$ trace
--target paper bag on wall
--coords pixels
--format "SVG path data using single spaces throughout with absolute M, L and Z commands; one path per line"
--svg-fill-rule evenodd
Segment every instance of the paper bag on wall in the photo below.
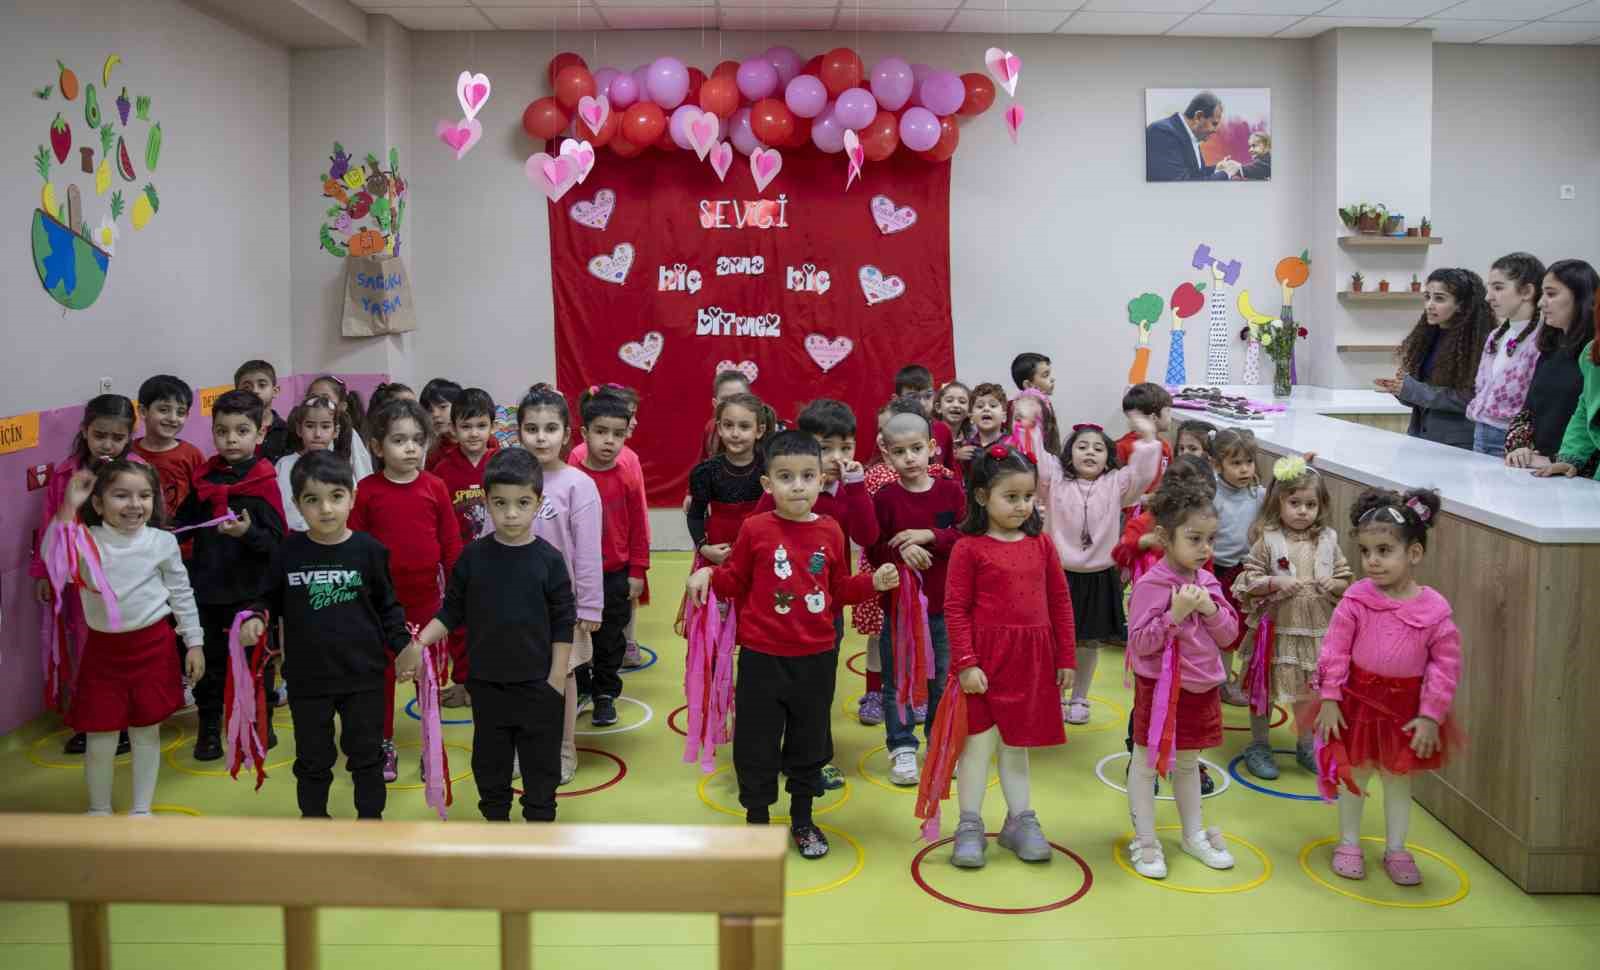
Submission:
M 342 335 L 348 337 L 377 336 L 415 331 L 417 324 L 406 268 L 400 258 L 379 256 L 347 257 L 347 277 L 342 318 Z

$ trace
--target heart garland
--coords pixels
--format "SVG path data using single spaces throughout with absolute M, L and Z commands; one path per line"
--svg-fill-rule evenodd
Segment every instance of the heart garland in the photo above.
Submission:
M 625 364 L 647 372 L 652 371 L 664 347 L 664 338 L 660 332 L 652 331 L 645 334 L 642 341 L 632 341 L 625 343 L 619 348 L 618 356 Z
M 985 63 L 989 72 L 1006 91 L 1008 96 L 1015 97 L 1015 91 L 1019 78 L 1021 66 L 1021 58 L 1012 52 L 991 46 L 985 53 Z
M 435 128 L 436 136 L 455 153 L 455 158 L 459 160 L 478 143 L 483 134 L 482 123 L 473 118 L 466 118 L 455 122 L 440 119 Z
M 758 148 L 749 155 L 751 172 L 758 192 L 762 192 L 781 171 L 783 161 L 781 153 L 776 149 Z
M 719 373 L 731 370 L 737 371 L 743 375 L 749 384 L 755 383 L 759 375 L 759 368 L 754 361 L 746 359 L 738 362 L 727 360 L 719 361 L 715 368 L 714 373 Z
M 825 373 L 845 359 L 853 351 L 853 341 L 847 337 L 838 337 L 831 340 L 819 334 L 809 334 L 804 341 L 804 347 L 808 355 Z
M 709 161 L 720 182 L 724 181 L 733 161 L 733 149 L 728 142 L 722 141 L 709 150 Z
M 465 121 L 473 121 L 489 99 L 492 89 L 489 78 L 483 73 L 474 74 L 463 70 L 458 77 L 456 89 L 459 102 L 463 112 Z
M 860 142 L 859 137 L 854 130 L 846 129 L 843 136 L 843 143 L 848 165 L 847 180 L 845 190 L 847 191 L 855 180 L 861 176 L 864 162 L 864 149 Z
M 577 201 L 569 209 L 570 218 L 581 225 L 598 230 L 605 229 L 614 210 L 616 198 L 614 192 L 609 189 L 602 189 L 597 192 L 592 201 Z
M 579 166 L 578 161 L 571 155 L 552 156 L 544 152 L 536 152 L 525 161 L 525 175 L 532 184 L 546 195 L 551 202 L 557 202 L 577 183 Z

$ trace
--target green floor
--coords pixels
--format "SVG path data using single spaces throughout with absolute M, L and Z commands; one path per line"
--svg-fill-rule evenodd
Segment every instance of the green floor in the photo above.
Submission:
M 1303 847 L 1336 831 L 1332 807 L 1263 795 L 1237 784 L 1206 802 L 1207 822 L 1225 827 L 1240 863 L 1231 873 L 1213 873 L 1178 851 L 1172 832 L 1164 832 L 1172 874 L 1164 886 L 1146 882 L 1119 866 L 1112 847 L 1127 829 L 1126 797 L 1095 778 L 1096 762 L 1121 750 L 1129 693 L 1120 684 L 1121 655 L 1108 651 L 1096 682 L 1094 721 L 1069 733 L 1069 745 L 1034 754 L 1032 796 L 1048 837 L 1080 857 L 1093 875 L 1088 888 L 1078 861 L 1059 853 L 1051 865 L 1027 867 L 991 846 L 990 865 L 979 873 L 953 870 L 944 846 L 929 852 L 920 871 L 931 890 L 974 905 L 1027 910 L 1082 894 L 1065 907 L 1024 915 L 985 914 L 941 902 L 916 886 L 910 868 L 920 849 L 910 793 L 886 786 L 882 728 L 861 727 L 851 715 L 863 681 L 841 668 L 835 745 L 850 785 L 819 806 L 835 849 L 820 863 L 790 859 L 787 964 L 790 968 L 968 968 L 982 960 L 1115 968 L 1175 960 L 1186 970 L 1267 966 L 1347 968 L 1386 959 L 1398 967 L 1600 966 L 1600 897 L 1527 897 L 1420 808 L 1413 810 L 1411 841 L 1448 861 L 1418 852 L 1426 884 L 1408 892 L 1391 887 L 1369 851 L 1370 878 L 1358 885 L 1327 873 L 1325 846 L 1309 854 L 1311 872 L 1376 901 L 1349 899 L 1312 880 L 1299 861 Z M 669 628 L 686 562 L 682 556 L 657 555 L 653 582 L 659 597 L 641 619 L 640 639 L 661 652 L 659 663 L 628 675 L 620 729 L 579 741 L 627 763 L 621 782 L 589 794 L 575 794 L 613 779 L 618 766 L 605 756 L 587 753 L 560 809 L 562 821 L 741 824 L 702 801 L 736 809 L 735 786 L 725 770 L 705 781 L 681 760 L 683 741 L 666 726 L 667 715 L 682 703 L 682 645 Z M 117 970 L 226 966 L 230 970 L 282 967 L 280 922 L 277 910 L 116 906 L 110 922 Z M 498 965 L 494 914 L 348 909 L 324 913 L 324 966 L 341 970 L 487 970 Z M 713 918 L 550 914 L 535 918 L 536 963 L 545 967 L 709 968 L 715 966 Z M 59 724 L 41 721 L 0 741 L 0 811 L 78 812 L 83 807 L 82 772 L 60 753 Z M 186 742 L 171 750 L 157 792 L 158 807 L 203 814 L 293 816 L 290 734 L 283 730 L 271 777 L 259 794 L 242 782 L 185 774 L 172 766 L 194 768 Z M 0 905 L 0 966 L 8 970 L 54 970 L 70 966 L 64 905 Z M 389 818 L 427 818 L 417 779 L 415 748 L 402 749 L 401 784 L 390 789 Z M 447 727 L 454 772 L 465 774 L 470 726 Z M 1231 730 L 1225 749 L 1208 753 L 1220 782 L 1248 734 Z M 457 818 L 476 818 L 474 785 L 467 777 L 455 785 Z M 1310 794 L 1312 780 L 1286 759 L 1281 791 Z M 348 777 L 335 781 L 335 811 L 350 816 Z M 993 831 L 1005 809 L 996 786 L 984 808 Z M 418 722 L 399 714 L 399 739 L 415 746 Z M 843 653 L 859 668 L 862 641 L 852 634 Z M 1367 835 L 1381 836 L 1381 810 L 1369 807 Z M 194 728 L 190 715 L 175 719 L 169 738 Z M 118 774 L 117 807 L 126 809 L 126 770 Z M 1175 808 L 1162 801 L 1161 824 L 1176 824 Z M 1106 777 L 1121 782 L 1123 761 L 1108 763 Z M 1242 726 L 1241 712 L 1229 708 L 1228 723 Z

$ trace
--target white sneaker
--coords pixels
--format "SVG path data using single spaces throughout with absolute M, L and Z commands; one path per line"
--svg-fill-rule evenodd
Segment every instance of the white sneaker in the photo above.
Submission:
M 1199 860 L 1210 868 L 1221 870 L 1232 869 L 1235 864 L 1234 858 L 1227 848 L 1220 829 L 1214 827 L 1206 830 L 1197 840 L 1185 836 L 1182 842 L 1183 851 Z
M 1135 870 L 1139 875 L 1152 879 L 1162 879 L 1167 878 L 1168 872 L 1161 843 L 1156 839 L 1150 844 L 1143 844 L 1137 838 L 1128 845 L 1129 855 Z
M 576 767 L 563 766 L 560 773 L 558 787 L 569 785 L 574 780 L 576 773 Z
M 919 784 L 920 775 L 915 748 L 903 748 L 889 753 L 889 758 L 891 766 L 890 779 L 893 784 L 900 786 L 911 786 Z
M 520 767 L 520 761 L 519 756 L 514 752 L 511 778 L 514 780 L 519 779 L 521 774 Z

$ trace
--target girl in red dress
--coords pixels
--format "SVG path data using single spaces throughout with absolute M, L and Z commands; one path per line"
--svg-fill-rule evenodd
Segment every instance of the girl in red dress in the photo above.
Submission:
M 973 457 L 962 538 L 952 550 L 947 577 L 945 614 L 950 644 L 950 678 L 932 735 L 916 813 L 936 829 L 937 802 L 947 796 L 952 766 L 958 775 L 960 815 L 950 862 L 957 867 L 978 868 L 985 864 L 986 836 L 981 812 L 990 761 L 998 751 L 1000 783 L 1008 811 L 997 842 L 1027 862 L 1049 862 L 1053 852 L 1030 805 L 1028 748 L 1058 745 L 1066 741 L 1060 713 L 1060 692 L 1072 686 L 1075 666 L 1075 642 L 1072 612 L 1064 575 L 1034 503 L 1037 475 L 1034 464 L 1013 448 L 994 443 Z

